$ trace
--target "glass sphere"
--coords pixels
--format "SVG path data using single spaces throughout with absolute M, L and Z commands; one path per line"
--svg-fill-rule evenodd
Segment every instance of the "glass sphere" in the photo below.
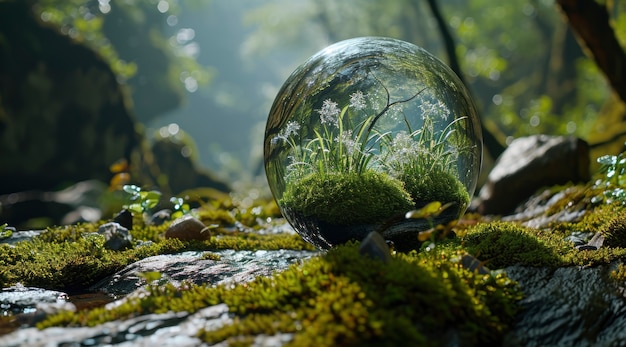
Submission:
M 458 218 L 466 209 L 474 192 L 482 158 L 482 138 L 479 117 L 464 85 L 450 68 L 425 50 L 407 42 L 389 38 L 363 37 L 338 42 L 315 54 L 293 72 L 281 88 L 269 113 L 264 140 L 264 163 L 270 189 L 284 217 L 304 239 L 319 248 L 328 248 L 354 239 L 361 240 L 371 231 L 378 231 L 399 250 L 419 248 L 418 233 Z M 431 206 L 440 204 L 445 208 L 427 213 L 406 213 Z

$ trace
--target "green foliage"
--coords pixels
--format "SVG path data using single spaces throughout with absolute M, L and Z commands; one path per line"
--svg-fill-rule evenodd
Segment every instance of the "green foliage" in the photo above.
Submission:
M 498 343 L 512 322 L 521 294 L 517 285 L 503 274 L 480 275 L 463 269 L 457 261 L 445 254 L 396 254 L 389 265 L 360 255 L 356 244 L 348 244 L 331 250 L 327 253 L 269 277 L 259 277 L 250 283 L 237 285 L 207 286 L 184 285 L 179 288 L 169 285 L 149 288 L 149 295 L 128 300 L 112 309 L 99 308 L 73 313 L 65 312 L 50 316 L 37 326 L 41 328 L 56 325 L 93 325 L 106 321 L 153 312 L 181 311 L 194 312 L 204 307 L 225 302 L 234 318 L 234 322 L 212 331 L 200 330 L 199 337 L 209 344 L 225 341 L 229 343 L 250 339 L 258 334 L 294 333 L 294 339 L 288 344 L 298 346 L 373 345 L 439 345 L 442 337 L 453 328 L 462 340 L 472 345 Z
M 11 237 L 13 234 L 13 230 L 10 228 L 8 228 L 8 224 L 7 223 L 3 223 L 5 224 L 0 225 L 0 240 L 3 239 Z
M 604 103 L 610 95 L 610 89 L 604 77 L 592 61 L 582 53 L 553 1 L 535 1 L 525 0 L 494 3 L 488 0 L 457 1 L 449 0 L 436 2 L 453 37 L 461 72 L 481 111 L 483 122 L 503 143 L 506 137 L 516 137 L 540 133 L 575 135 L 586 138 Z M 399 0 L 392 3 L 372 0 L 347 0 L 340 3 L 329 1 L 302 1 L 296 4 L 288 0 L 278 0 L 259 7 L 249 12 L 245 20 L 255 27 L 246 41 L 247 52 L 251 61 L 266 53 L 296 48 L 300 51 L 312 51 L 306 44 L 319 41 L 315 48 L 321 48 L 324 43 L 360 36 L 386 36 L 400 39 L 420 45 L 443 60 L 447 59 L 441 34 L 425 1 Z M 626 17 L 623 4 L 615 2 L 611 20 L 621 41 L 626 42 Z M 293 13 L 280 23 L 270 19 L 285 13 Z
M 422 93 L 423 89 L 407 99 L 389 103 L 389 92 L 386 87 L 382 86 L 387 96 L 387 103 L 379 113 L 369 115 L 367 107 L 368 101 L 360 90 L 351 94 L 349 104 L 340 109 L 330 98 L 324 100 L 321 109 L 317 110 L 320 118 L 320 129 L 314 129 L 315 139 L 302 139 L 301 127 L 305 127 L 306 121 L 288 121 L 273 141 L 285 141 L 291 150 L 290 157 L 292 161 L 285 176 L 286 188 L 280 201 L 287 207 L 303 214 L 342 225 L 380 223 L 399 213 L 403 213 L 413 208 L 408 201 L 419 205 L 432 201 L 455 202 L 461 211 L 469 204 L 469 195 L 461 182 L 454 176 L 457 172 L 456 160 L 461 152 L 467 150 L 466 140 L 458 134 L 456 128 L 461 127 L 466 117 L 456 118 L 442 129 L 436 129 L 436 122 L 440 119 L 446 122 L 450 112 L 443 103 L 423 102 L 423 127 L 413 130 L 408 119 L 404 119 L 407 130 L 398 132 L 393 137 L 391 133 L 379 133 L 375 127 L 376 123 L 391 107 L 412 100 Z M 372 167 L 383 166 L 391 175 L 374 172 Z M 407 192 L 410 196 L 407 202 Z
M 615 270 L 611 271 L 610 277 L 616 284 L 617 285 L 622 289 L 626 287 L 626 264 L 622 263 L 621 263 L 619 264 L 618 264 Z
M 122 83 L 129 84 L 134 103 L 135 113 L 140 120 L 147 120 L 162 112 L 167 111 L 179 105 L 183 99 L 186 92 L 193 92 L 210 81 L 212 74 L 211 69 L 201 66 L 196 60 L 196 50 L 189 48 L 193 38 L 181 39 L 190 35 L 177 36 L 181 31 L 175 32 L 170 38 L 168 31 L 175 28 L 169 23 L 168 18 L 177 20 L 176 16 L 179 9 L 180 1 L 167 1 L 167 9 L 157 6 L 158 1 L 148 0 L 135 0 L 131 1 L 117 0 L 106 1 L 78 0 L 33 0 L 35 13 L 45 22 L 52 24 L 71 37 L 97 51 L 106 61 Z M 191 30 L 187 28 L 179 30 Z
M 128 210 L 132 212 L 136 215 L 140 215 L 144 213 L 144 212 L 148 212 L 158 204 L 160 200 L 161 196 L 161 192 L 155 190 L 147 191 L 142 190 L 141 188 L 135 185 L 124 185 L 122 188 L 124 192 L 130 194 L 129 199 L 131 203 L 124 205 L 123 208 Z
M 600 186 L 604 189 L 603 196 L 598 196 L 599 200 L 603 198 L 608 203 L 616 201 L 626 205 L 626 192 L 624 189 L 626 186 L 626 162 L 625 153 L 623 152 L 616 155 L 605 155 L 598 158 L 597 161 L 600 165 L 600 173 L 604 175 L 596 182 L 596 186 Z
M 186 201 L 182 198 L 176 197 L 171 197 L 169 201 L 173 204 L 174 210 L 171 217 L 173 220 L 188 214 L 190 213 L 190 208 L 189 204 L 185 202 Z
M 330 174 L 323 176 L 316 174 L 311 174 L 294 183 L 288 185 L 281 201 L 284 205 L 302 212 L 306 217 L 313 216 L 321 220 L 345 225 L 356 224 L 379 223 L 398 213 L 403 213 L 413 208 L 413 203 L 408 193 L 404 190 L 401 182 L 384 174 L 372 171 L 367 171 L 361 174 L 354 172 Z
M 100 10 L 91 12 L 86 0 L 38 0 L 36 9 L 43 21 L 51 23 L 61 28 L 61 30 L 68 33 L 74 38 L 87 43 L 106 59 L 114 72 L 123 79 L 127 79 L 133 76 L 137 70 L 137 65 L 132 62 L 128 62 L 120 59 L 118 53 L 110 42 L 104 35 L 102 31 L 103 17 L 104 13 Z
M 490 223 L 480 224 L 469 230 L 463 240 L 464 245 L 469 253 L 486 261 L 486 265 L 498 268 L 518 264 L 530 266 L 550 266 L 555 267 L 561 264 L 560 252 L 573 247 L 564 241 L 554 240 L 550 238 L 540 238 L 537 230 L 520 226 L 513 223 L 494 222 Z
M 422 203 L 436 201 L 447 202 L 453 202 L 457 204 L 458 210 L 463 211 L 468 206 L 470 199 L 465 187 L 455 176 L 447 172 L 441 172 L 434 170 L 426 174 L 418 175 L 409 170 L 400 175 L 399 179 L 404 182 L 405 188 L 410 194 L 414 202 Z

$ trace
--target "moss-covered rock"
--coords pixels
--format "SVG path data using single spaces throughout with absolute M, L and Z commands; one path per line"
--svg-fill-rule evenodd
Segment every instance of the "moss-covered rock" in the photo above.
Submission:
M 236 286 L 226 286 L 150 287 L 150 294 L 142 298 L 129 300 L 113 309 L 102 308 L 76 313 L 67 312 L 50 317 L 38 326 L 65 325 L 92 325 L 140 313 L 176 311 L 193 312 L 203 307 L 224 303 L 235 316 L 234 323 L 215 330 L 200 331 L 199 336 L 208 343 L 223 341 L 233 342 L 260 334 L 295 333 L 292 344 L 297 346 L 376 345 L 440 345 L 447 336 L 456 336 L 472 345 L 498 342 L 510 324 L 516 311 L 516 302 L 522 297 L 519 288 L 503 274 L 479 275 L 464 269 L 444 254 L 397 254 L 388 265 L 360 255 L 355 243 L 335 248 L 326 254 L 296 265 L 270 278 L 261 277 L 250 283 Z

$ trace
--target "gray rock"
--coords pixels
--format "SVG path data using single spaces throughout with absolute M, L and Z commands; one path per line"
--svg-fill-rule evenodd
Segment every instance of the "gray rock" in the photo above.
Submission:
M 100 226 L 97 233 L 103 235 L 105 239 L 104 247 L 111 250 L 117 251 L 132 247 L 131 241 L 132 237 L 127 229 L 118 223 L 114 222 L 110 222 Z
M 543 186 L 549 186 L 571 182 L 585 182 L 590 179 L 589 164 L 589 145 L 584 141 L 575 137 L 537 135 L 515 139 L 498 159 L 486 182 L 480 191 L 478 200 L 474 207 L 480 214 L 508 214 L 521 202 Z
M 66 293 L 57 291 L 42 289 L 43 288 L 27 287 L 19 284 L 11 287 L 3 288 L 0 292 L 0 312 L 5 311 L 20 311 L 26 307 L 34 307 L 40 303 L 54 303 L 66 301 L 68 297 Z
M 571 197 L 581 197 L 581 191 L 587 189 L 581 185 L 574 185 L 561 190 L 549 188 L 539 190 L 529 198 L 519 205 L 518 205 L 513 214 L 501 217 L 501 221 L 507 221 L 518 222 L 525 226 L 538 229 L 549 228 L 552 223 L 574 223 L 579 221 L 583 218 L 587 211 L 587 202 L 583 199 L 574 201 Z M 574 237 L 569 240 L 577 245 L 587 243 L 593 234 L 591 234 L 583 240 L 579 240 Z
M 127 209 L 123 209 L 113 218 L 112 222 L 116 222 L 117 223 L 123 227 L 129 230 L 132 230 L 133 224 L 133 216 L 131 212 Z
M 11 237 L 0 239 L 0 243 L 5 243 L 11 245 L 13 245 L 19 242 L 25 241 L 29 241 L 33 238 L 45 232 L 47 230 L 25 230 L 23 231 L 16 231 L 12 233 Z
M 28 328 L 19 330 L 7 335 L 0 337 L 0 345 L 8 347 L 17 346 L 43 347 L 48 346 L 100 346 L 105 345 L 128 346 L 196 346 L 204 345 L 195 335 L 201 328 L 214 329 L 233 322 L 228 314 L 228 307 L 222 303 L 214 306 L 207 307 L 192 314 L 185 312 L 170 312 L 163 314 L 151 314 L 134 317 L 121 321 L 109 322 L 93 327 L 48 328 L 40 331 L 36 328 Z
M 191 282 L 199 284 L 218 284 L 226 282 L 241 283 L 251 281 L 257 276 L 270 276 L 273 272 L 282 270 L 297 261 L 311 257 L 317 252 L 285 250 L 269 251 L 264 250 L 252 251 L 243 251 L 225 250 L 215 252 L 221 260 L 202 259 L 203 252 L 191 251 L 178 254 L 153 256 L 134 263 L 95 284 L 91 289 L 117 295 L 125 295 L 130 293 L 146 282 L 138 274 L 152 272 L 161 272 L 161 282 L 170 282 L 176 285 L 183 281 Z
M 503 346 L 626 346 L 626 307 L 623 295 L 608 277 L 614 266 L 601 266 L 590 268 L 569 267 L 554 269 L 513 266 L 505 269 L 509 277 L 519 282 L 526 296 L 521 301 L 522 310 L 518 316 L 511 332 L 507 334 Z

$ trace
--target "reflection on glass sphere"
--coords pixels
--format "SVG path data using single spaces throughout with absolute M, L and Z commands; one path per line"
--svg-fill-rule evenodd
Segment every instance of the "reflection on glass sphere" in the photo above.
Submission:
M 445 223 L 457 218 L 465 211 L 475 188 L 482 157 L 482 136 L 477 112 L 463 84 L 447 66 L 428 52 L 410 43 L 388 38 L 365 37 L 346 40 L 332 45 L 317 53 L 292 73 L 279 92 L 272 106 L 267 123 L 264 142 L 265 169 L 271 190 L 284 216 L 302 237 L 319 248 L 328 248 L 354 239 L 361 240 L 371 231 L 378 230 L 400 250 L 408 250 L 420 246 L 416 235 L 434 224 Z M 437 216 L 406 219 L 405 214 L 409 211 L 421 208 L 435 200 L 449 207 Z

